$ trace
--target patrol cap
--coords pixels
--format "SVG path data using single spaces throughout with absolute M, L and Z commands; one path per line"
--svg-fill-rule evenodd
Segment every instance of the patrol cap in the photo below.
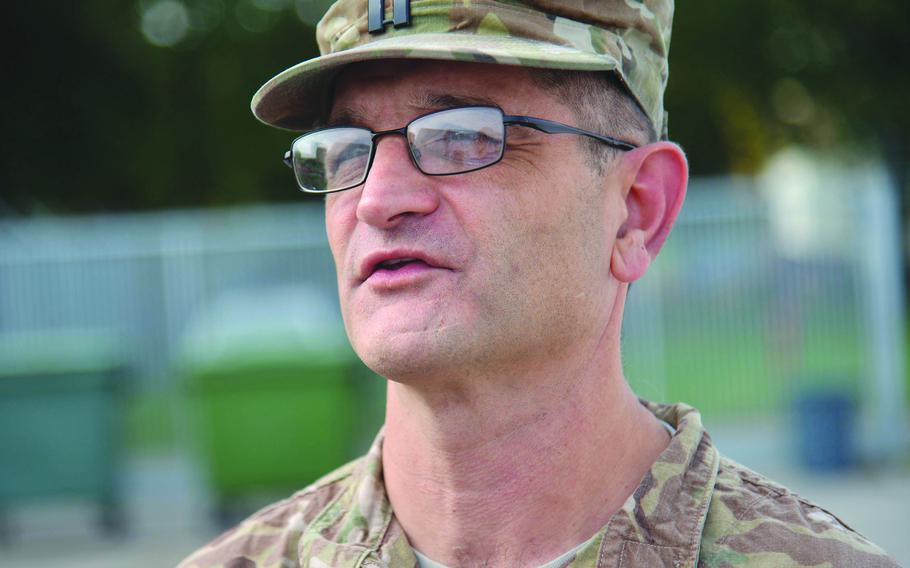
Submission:
M 668 77 L 668 54 L 674 5 L 674 0 L 336 0 L 318 24 L 316 34 L 321 56 L 298 64 L 276 75 L 256 92 L 250 105 L 255 116 L 266 124 L 290 130 L 309 130 L 328 106 L 333 76 L 344 66 L 355 62 L 386 59 L 413 59 L 482 62 L 538 68 L 614 72 L 650 118 L 659 137 L 666 139 L 666 117 L 662 99 Z

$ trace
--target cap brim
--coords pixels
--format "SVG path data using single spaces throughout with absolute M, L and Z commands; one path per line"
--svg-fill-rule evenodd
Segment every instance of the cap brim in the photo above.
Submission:
M 608 71 L 620 68 L 613 56 L 596 54 L 569 47 L 514 37 L 455 33 L 432 33 L 407 35 L 378 39 L 357 47 L 305 61 L 278 74 L 262 86 L 255 94 L 250 106 L 257 119 L 269 125 L 290 130 L 305 130 L 312 127 L 326 108 L 332 79 L 341 68 L 353 62 L 387 59 L 418 59 L 479 62 L 542 68 L 583 70 L 588 71 Z

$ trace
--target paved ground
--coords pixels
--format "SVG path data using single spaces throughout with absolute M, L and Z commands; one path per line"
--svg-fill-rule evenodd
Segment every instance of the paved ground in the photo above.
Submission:
M 106 536 L 99 530 L 96 507 L 86 503 L 61 503 L 39 504 L 15 511 L 9 523 L 13 537 L 0 545 L 0 568 L 29 568 L 48 567 L 71 568 L 145 568 L 173 566 L 188 553 L 214 535 L 216 529 L 208 517 L 209 505 L 205 490 L 190 461 L 178 456 L 138 458 L 128 463 L 125 485 L 128 531 L 123 537 Z
M 177 457 L 135 459 L 129 464 L 127 486 L 129 497 L 127 505 L 131 529 L 128 535 L 120 539 L 101 536 L 97 529 L 94 509 L 84 504 L 58 504 L 30 507 L 13 515 L 14 539 L 0 545 L 0 568 L 123 568 L 155 568 L 174 565 L 188 553 L 216 534 L 217 530 L 208 515 L 209 505 L 203 486 L 188 460 Z M 903 565 L 910 567 L 910 523 L 906 510 L 910 504 L 910 468 L 904 465 L 877 472 L 860 472 L 835 476 L 808 476 L 771 460 L 762 471 L 801 494 L 826 506 L 854 528 L 884 548 Z M 720 443 L 732 444 L 729 438 L 720 436 Z

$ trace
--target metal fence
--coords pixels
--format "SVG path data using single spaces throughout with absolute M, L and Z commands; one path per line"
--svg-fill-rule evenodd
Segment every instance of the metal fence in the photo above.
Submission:
M 212 320 L 212 312 L 225 304 L 247 310 L 252 319 L 262 314 L 275 294 L 290 289 L 319 291 L 313 302 L 336 299 L 333 264 L 326 248 L 321 210 L 317 207 L 266 206 L 227 210 L 166 212 L 150 214 L 8 221 L 0 224 L 0 333 L 34 337 L 37 342 L 49 331 L 89 332 L 116 337 L 143 389 L 172 389 L 172 368 L 195 321 Z
M 709 421 L 751 423 L 778 415 L 805 389 L 836 386 L 858 398 L 863 450 L 869 456 L 893 455 L 901 447 L 904 424 L 904 385 L 903 296 L 900 271 L 900 238 L 895 203 L 886 179 L 876 168 L 843 171 L 835 169 L 811 182 L 818 186 L 799 202 L 769 181 L 728 178 L 693 180 L 682 216 L 651 272 L 632 288 L 624 329 L 623 348 L 627 376 L 641 395 L 666 400 L 685 400 L 701 408 Z M 248 333 L 277 326 L 306 333 L 315 323 L 338 326 L 334 269 L 327 249 L 321 207 L 280 205 L 217 210 L 3 221 L 0 225 L 0 338 L 14 336 L 41 342 L 48 332 L 90 332 L 115 338 L 138 378 L 141 391 L 173 392 L 176 386 L 173 369 L 189 341 L 207 334 Z

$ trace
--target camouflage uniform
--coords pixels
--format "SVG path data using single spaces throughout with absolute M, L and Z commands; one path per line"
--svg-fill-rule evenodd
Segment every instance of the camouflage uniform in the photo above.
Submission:
M 590 543 L 581 549 L 566 567 L 683 568 L 763 567 L 774 568 L 794 566 L 878 568 L 898 566 L 880 550 L 829 512 L 719 454 L 702 426 L 699 412 L 685 404 L 663 405 L 642 401 L 657 416 L 678 429 L 670 443 L 643 478 L 637 489 Z M 386 496 L 382 478 L 381 433 L 367 455 L 333 472 L 288 499 L 260 511 L 183 562 L 180 568 L 300 567 L 415 567 L 418 563 Z

